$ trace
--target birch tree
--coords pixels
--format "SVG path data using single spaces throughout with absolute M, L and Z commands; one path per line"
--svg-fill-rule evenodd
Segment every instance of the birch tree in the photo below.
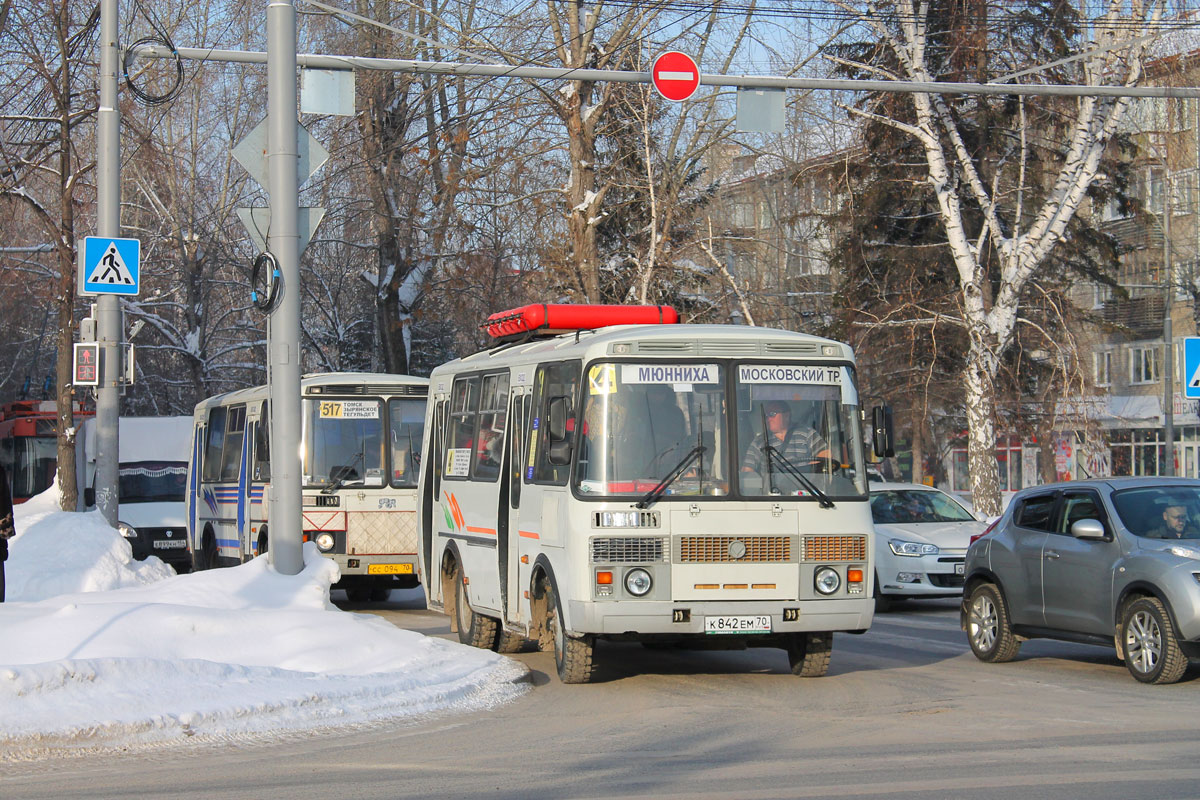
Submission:
M 975 507 L 986 514 L 1001 512 L 995 445 L 995 382 L 1005 353 L 1011 345 L 1024 293 L 1066 236 L 1069 223 L 1083 205 L 1129 101 L 1123 98 L 1085 97 L 1060 104 L 1062 141 L 1034 141 L 1019 109 L 1002 158 L 986 164 L 979 159 L 962 125 L 963 105 L 943 95 L 913 93 L 901 101 L 879 101 L 847 107 L 854 116 L 896 128 L 916 140 L 924 156 L 927 187 L 936 200 L 937 211 L 957 277 L 958 299 L 968 343 L 963 378 L 963 398 L 968 424 L 968 461 Z M 859 15 L 879 45 L 853 66 L 877 78 L 933 82 L 944 76 L 932 56 L 931 28 L 937 28 L 938 12 L 927 2 L 900 1 L 893 3 L 867 2 L 865 11 L 840 2 L 841 8 Z M 1133 86 L 1142 79 L 1146 34 L 1156 26 L 1163 6 L 1155 0 L 1111 0 L 1091 25 L 1092 43 L 1083 35 L 1074 40 L 1088 51 L 1069 65 L 1080 83 Z M 1056 160 L 1057 172 L 1042 186 L 1034 186 L 1026 178 L 1034 158 Z M 1021 20 L 1018 9 L 999 26 L 989 18 L 989 27 L 1012 31 Z M 1010 72 L 1020 68 L 1000 58 L 995 63 Z M 1041 198 L 1036 207 L 1025 207 L 1030 198 Z

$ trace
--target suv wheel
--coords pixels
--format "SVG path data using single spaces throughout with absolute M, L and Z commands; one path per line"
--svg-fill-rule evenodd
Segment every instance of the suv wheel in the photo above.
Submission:
M 972 589 L 969 602 L 967 630 L 971 649 L 979 660 L 993 663 L 1008 662 L 1015 658 L 1020 647 L 1020 642 L 1012 630 L 1003 598 L 998 588 L 991 583 L 983 583 Z
M 1188 660 L 1179 646 L 1172 623 L 1163 603 L 1156 597 L 1142 597 L 1127 605 L 1121 623 L 1121 634 L 1126 666 L 1134 678 L 1143 683 L 1166 684 L 1177 682 L 1186 671 Z

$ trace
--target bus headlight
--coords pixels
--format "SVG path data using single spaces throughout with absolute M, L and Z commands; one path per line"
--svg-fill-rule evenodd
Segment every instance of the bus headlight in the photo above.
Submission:
M 831 567 L 822 567 L 815 572 L 814 584 L 816 591 L 824 595 L 830 595 L 836 592 L 839 588 L 842 580 L 836 570 Z
M 138 535 L 137 529 L 125 522 L 118 522 L 117 530 L 124 538 L 131 539 L 136 539 Z
M 317 534 L 314 540 L 318 548 L 322 552 L 328 552 L 334 549 L 335 539 L 332 533 L 325 532 Z
M 634 568 L 627 572 L 624 579 L 625 588 L 632 595 L 636 597 L 643 597 L 650 592 L 653 582 L 650 573 L 646 570 L 642 568 Z

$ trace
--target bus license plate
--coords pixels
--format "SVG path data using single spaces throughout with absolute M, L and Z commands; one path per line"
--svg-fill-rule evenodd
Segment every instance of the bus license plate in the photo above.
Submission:
M 771 633 L 771 619 L 769 615 L 755 615 L 751 616 L 705 616 L 705 634 L 730 634 Z
M 152 543 L 154 548 L 162 549 L 187 548 L 187 541 L 183 539 L 177 540 L 158 540 Z
M 367 574 L 413 574 L 413 564 L 374 564 L 368 565 Z

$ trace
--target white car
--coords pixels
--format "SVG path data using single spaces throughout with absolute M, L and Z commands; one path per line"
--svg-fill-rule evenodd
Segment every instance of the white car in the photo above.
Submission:
M 972 536 L 982 533 L 986 526 L 958 498 L 937 489 L 919 484 L 873 483 L 870 487 L 871 507 L 875 530 L 875 594 L 877 611 L 886 611 L 892 599 L 961 596 L 963 590 L 965 553 Z

